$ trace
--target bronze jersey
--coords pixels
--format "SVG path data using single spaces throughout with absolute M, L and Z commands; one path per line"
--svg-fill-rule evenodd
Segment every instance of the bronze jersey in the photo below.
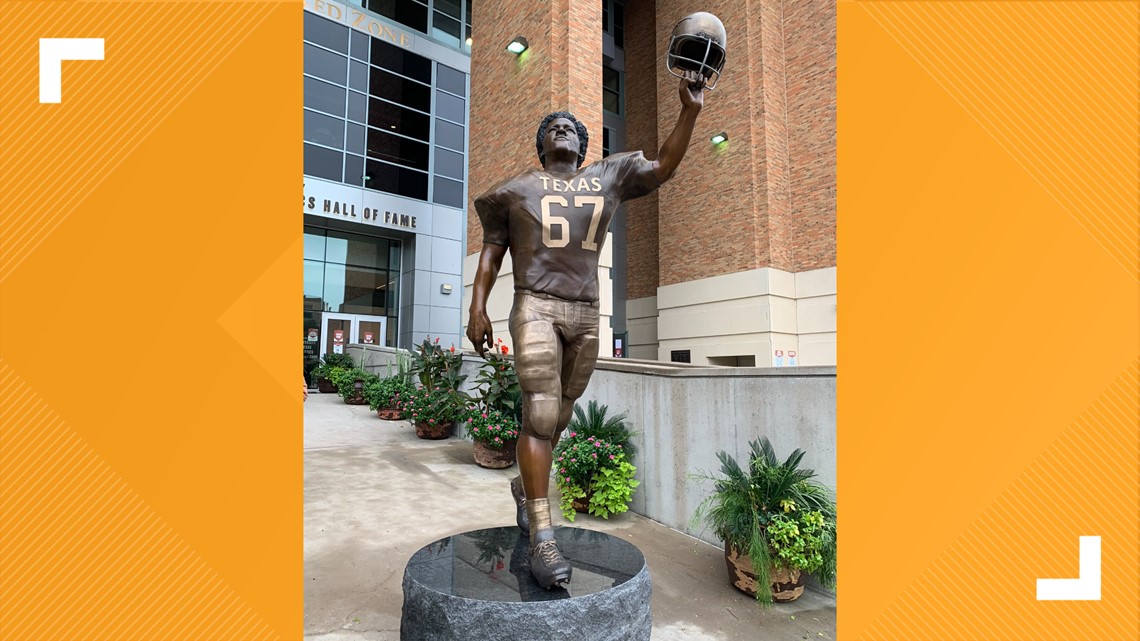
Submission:
M 475 204 L 483 229 L 483 242 L 508 246 L 512 257 L 515 288 L 551 295 L 565 300 L 593 302 L 598 300 L 598 263 L 610 221 L 621 202 L 648 194 L 659 186 L 652 164 L 641 152 L 628 152 L 610 156 L 580 168 L 572 174 L 558 176 L 539 170 L 525 172 L 493 188 L 477 198 Z

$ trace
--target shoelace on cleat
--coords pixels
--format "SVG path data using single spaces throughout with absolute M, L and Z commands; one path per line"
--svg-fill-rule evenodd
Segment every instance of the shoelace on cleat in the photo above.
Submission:
M 556 542 L 552 540 L 548 540 L 539 543 L 536 547 L 535 551 L 544 565 L 552 569 L 556 565 L 563 563 L 565 560 L 557 549 Z

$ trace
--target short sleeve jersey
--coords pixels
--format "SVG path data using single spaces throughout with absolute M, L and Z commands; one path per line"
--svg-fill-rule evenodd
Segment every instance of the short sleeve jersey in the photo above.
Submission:
M 482 222 L 484 243 L 504 245 L 510 248 L 516 289 L 543 293 L 567 300 L 593 302 L 598 300 L 598 262 L 611 219 L 622 202 L 648 194 L 660 186 L 652 165 L 641 152 L 628 152 L 610 156 L 581 168 L 569 175 L 557 176 L 538 170 L 525 172 L 493 188 L 476 199 L 475 206 Z

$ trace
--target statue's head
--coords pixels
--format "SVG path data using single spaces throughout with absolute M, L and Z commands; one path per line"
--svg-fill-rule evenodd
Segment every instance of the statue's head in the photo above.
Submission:
M 548 152 L 562 149 L 570 151 L 577 151 L 577 167 L 581 167 L 585 159 L 588 146 L 588 133 L 585 125 L 578 121 L 571 113 L 562 111 L 549 114 L 542 121 L 536 133 L 536 148 L 541 164 L 545 167 Z

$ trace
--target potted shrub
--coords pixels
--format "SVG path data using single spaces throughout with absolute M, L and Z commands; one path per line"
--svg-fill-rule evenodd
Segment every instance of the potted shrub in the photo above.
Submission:
M 396 373 L 392 374 L 392 364 L 388 363 L 387 376 L 369 381 L 365 386 L 364 393 L 365 398 L 372 410 L 377 411 L 379 417 L 386 420 L 402 420 L 403 412 L 398 405 L 400 400 L 415 391 L 415 387 L 408 369 L 407 357 L 401 353 L 397 353 Z
M 408 395 L 399 406 L 413 423 L 418 437 L 426 439 L 444 439 L 450 436 L 457 420 L 466 405 L 462 396 L 454 390 L 444 389 L 433 390 L 425 387 L 420 387 Z
M 376 378 L 365 385 L 364 396 L 371 409 L 377 412 L 378 416 L 385 420 L 402 420 L 403 412 L 399 406 L 400 400 L 415 391 L 414 385 L 404 377 L 397 375 L 384 378 Z
M 337 391 L 348 405 L 365 405 L 364 388 L 369 382 L 378 378 L 376 375 L 359 368 L 354 368 L 341 371 L 336 378 Z
M 733 457 L 722 451 L 717 455 L 721 463 L 721 475 L 717 477 L 706 475 L 699 477 L 714 481 L 714 493 L 703 502 L 697 512 L 725 543 L 725 557 L 730 580 L 736 587 L 765 603 L 791 601 L 802 595 L 804 575 L 810 574 L 827 587 L 834 587 L 836 571 L 836 507 L 827 488 L 814 480 L 814 471 L 798 467 L 805 453 L 797 448 L 785 461 L 779 461 L 767 437 L 750 442 L 751 452 L 747 467 L 741 467 Z
M 503 469 L 514 465 L 516 457 L 515 450 L 519 433 L 519 425 L 513 416 L 496 409 L 486 410 L 475 405 L 468 408 L 466 420 L 464 424 L 467 436 L 473 439 L 473 454 L 475 462 L 481 467 L 493 469 Z
M 321 363 L 311 371 L 311 377 L 315 379 L 318 386 L 318 390 L 322 393 L 336 393 L 338 390 L 333 378 L 333 370 L 338 369 L 350 369 L 354 367 L 354 363 L 351 356 L 347 354 L 327 354 L 321 358 Z
M 626 458 L 626 453 L 623 445 L 610 442 L 592 435 L 573 431 L 560 440 L 554 454 L 555 481 L 561 495 L 560 507 L 566 519 L 573 522 L 576 512 L 586 512 L 606 519 L 609 515 L 627 511 L 632 498 L 632 491 L 641 483 L 633 478 L 637 470 Z

